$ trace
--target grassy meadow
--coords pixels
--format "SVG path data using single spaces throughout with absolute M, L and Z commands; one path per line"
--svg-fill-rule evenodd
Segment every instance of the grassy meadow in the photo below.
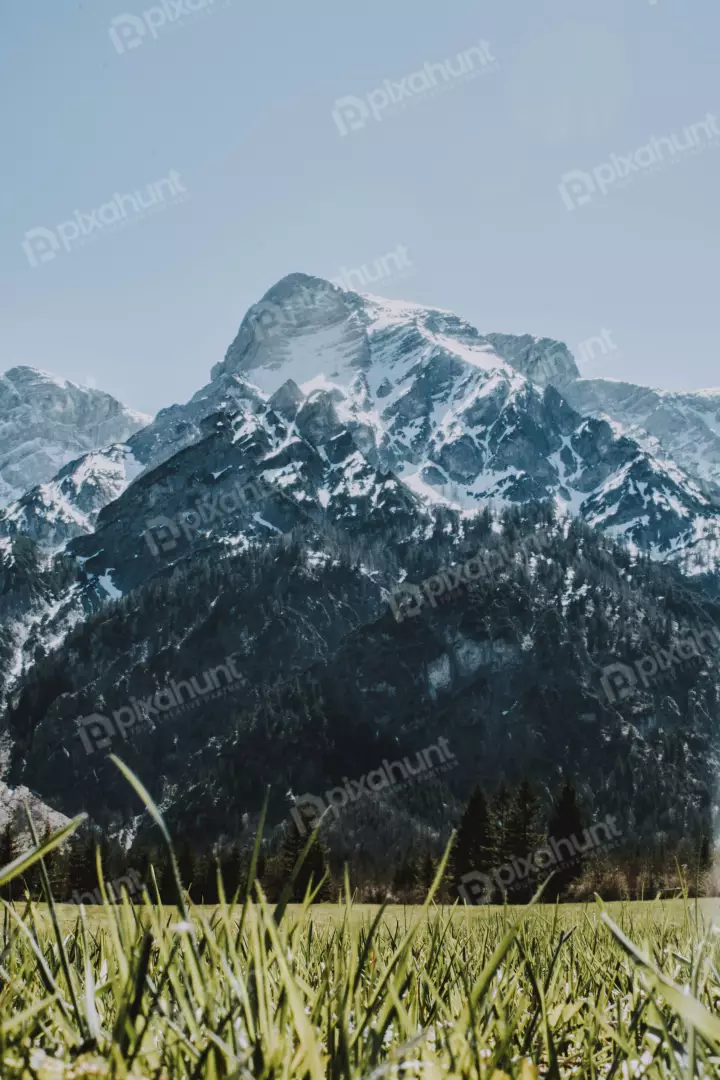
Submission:
M 0 966 L 0 1077 L 45 1080 L 87 1080 L 106 1077 L 271 1080 L 306 1078 L 313 1080 L 417 1078 L 610 1078 L 720 1076 L 720 950 L 713 924 L 719 902 L 687 899 L 628 904 L 549 905 L 537 897 L 528 907 L 439 908 L 431 900 L 444 871 L 442 863 L 426 903 L 413 908 L 354 905 L 350 887 L 336 905 L 287 904 L 304 852 L 278 904 L 269 905 L 253 881 L 260 833 L 245 893 L 209 907 L 191 905 L 171 856 L 179 894 L 176 908 L 158 904 L 147 889 L 139 905 L 125 894 L 121 902 L 92 907 L 55 905 L 43 858 L 70 836 L 79 818 L 0 871 L 0 885 L 36 866 L 46 887 L 46 903 L 3 902 Z M 162 818 L 142 786 L 133 781 L 173 852 Z
M 715 901 L 681 901 L 608 905 L 537 905 L 533 908 L 383 908 L 351 905 L 291 906 L 281 912 L 261 902 L 181 909 L 149 904 L 134 907 L 127 898 L 122 904 L 88 908 L 14 905 L 5 909 L 0 987 L 0 1076 L 42 1078 L 139 1077 L 494 1077 L 683 1077 L 720 1075 L 720 979 L 717 939 L 711 927 Z

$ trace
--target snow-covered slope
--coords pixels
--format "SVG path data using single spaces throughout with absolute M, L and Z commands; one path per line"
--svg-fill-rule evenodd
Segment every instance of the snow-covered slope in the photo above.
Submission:
M 582 379 L 571 353 L 563 343 L 553 340 L 491 333 L 488 338 L 501 356 L 520 372 L 542 386 L 554 385 L 578 412 L 612 421 L 656 457 L 674 461 L 699 483 L 705 492 L 720 499 L 720 388 L 683 392 L 666 391 L 610 378 Z
M 599 416 L 605 416 L 622 425 L 624 431 L 659 456 L 665 456 L 675 461 L 699 482 L 706 491 L 720 499 L 720 388 L 682 393 L 652 389 L 629 383 L 604 379 L 579 379 L 562 388 L 562 392 L 578 411 Z
M 151 418 L 125 407 L 109 395 L 98 390 L 80 386 L 32 368 L 19 366 L 0 374 L 0 506 L 19 498 L 31 487 L 50 480 L 61 467 L 88 450 L 94 450 L 116 442 L 123 442 L 136 431 L 148 424 Z
M 26 533 L 55 546 L 74 534 L 91 533 L 104 510 L 135 480 L 172 461 L 175 475 L 187 469 L 177 454 L 211 436 L 219 415 L 235 415 L 233 447 L 241 435 L 252 436 L 254 468 L 272 483 L 280 477 L 275 462 L 302 464 L 302 497 L 332 519 L 338 511 L 324 466 L 331 445 L 342 447 L 342 468 L 367 473 L 373 485 L 392 472 L 424 506 L 445 505 L 470 515 L 490 500 L 498 506 L 543 498 L 659 558 L 675 559 L 696 572 L 715 567 L 718 555 L 719 502 L 651 439 L 638 443 L 613 422 L 581 415 L 565 399 L 566 386 L 578 386 L 575 363 L 565 345 L 529 338 L 482 334 L 451 312 L 347 292 L 320 279 L 296 273 L 280 281 L 246 315 L 224 361 L 213 368 L 211 381 L 186 404 L 163 409 L 153 422 L 120 446 L 83 458 L 9 508 L 0 524 L 0 535 Z M 334 463 L 336 493 L 356 491 L 358 478 L 348 475 L 339 481 Z M 155 513 L 165 512 L 153 495 Z M 551 384 L 562 381 L 563 395 Z
M 262 397 L 255 388 L 231 376 L 220 376 L 197 392 L 185 405 L 173 405 L 160 411 L 156 418 L 139 429 L 123 444 L 114 444 L 72 460 L 48 481 L 34 486 L 0 511 L 0 536 L 30 535 L 49 550 L 59 550 L 68 539 L 92 532 L 102 509 L 116 500 L 138 475 L 157 466 L 185 447 L 200 440 L 207 434 L 205 423 L 215 412 L 240 409 L 252 411 L 262 403 Z
M 115 444 L 101 451 L 94 451 L 67 464 L 50 481 L 35 486 L 0 512 L 0 536 L 27 535 L 52 550 L 59 549 L 71 537 L 92 532 L 98 515 L 102 508 L 117 499 L 143 467 L 134 457 L 130 448 L 124 444 Z
M 309 395 L 325 395 L 339 421 L 346 425 L 370 462 L 394 471 L 427 503 L 444 503 L 470 512 L 490 498 L 496 503 L 551 498 L 574 513 L 662 558 L 677 558 L 695 569 L 714 567 L 717 558 L 718 504 L 666 454 L 658 456 L 603 420 L 581 418 L 549 383 L 552 371 L 566 384 L 577 370 L 568 348 L 557 343 L 495 335 L 487 337 L 450 312 L 345 292 L 317 279 L 294 274 L 277 284 L 246 316 L 224 362 L 214 369 L 213 376 L 239 374 L 271 394 L 290 377 Z

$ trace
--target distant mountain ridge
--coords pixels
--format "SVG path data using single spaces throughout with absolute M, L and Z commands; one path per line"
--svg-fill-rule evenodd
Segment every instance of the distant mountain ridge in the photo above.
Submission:
M 627 434 L 655 456 L 673 460 L 695 480 L 707 494 L 720 499 L 720 388 L 681 392 L 657 389 L 617 379 L 601 378 L 582 378 L 572 355 L 564 344 L 555 340 L 490 333 L 487 338 L 506 361 L 541 386 L 553 385 L 579 413 L 615 422 Z
M 296 273 L 280 281 L 247 313 L 223 361 L 212 369 L 212 380 L 187 403 L 165 409 L 124 445 L 81 460 L 43 487 L 29 492 L 0 515 L 0 535 L 27 534 L 56 548 L 74 536 L 91 533 L 98 515 L 139 475 L 153 469 L 203 436 L 214 412 L 239 411 L 241 425 L 274 427 L 276 412 L 287 423 L 287 439 L 307 438 L 314 446 L 344 432 L 367 467 L 394 474 L 425 506 L 445 505 L 469 514 L 490 500 L 499 506 L 543 498 L 657 557 L 676 560 L 690 573 L 714 570 L 720 555 L 720 475 L 708 460 L 706 470 L 684 471 L 660 442 L 643 429 L 637 441 L 599 407 L 579 411 L 572 402 L 589 393 L 566 346 L 548 339 L 492 334 L 485 336 L 452 312 L 348 292 L 322 279 Z M 595 393 L 610 403 L 612 395 L 601 380 L 594 380 Z M 283 407 L 276 410 L 277 394 L 290 394 Z M 307 495 L 320 509 L 316 493 Z
M 123 442 L 136 431 L 150 422 L 150 417 L 126 407 L 105 392 L 76 384 L 31 367 L 17 366 L 0 375 L 0 507 L 21 497 L 31 487 L 50 480 L 62 466 L 85 452 L 99 449 L 116 442 Z

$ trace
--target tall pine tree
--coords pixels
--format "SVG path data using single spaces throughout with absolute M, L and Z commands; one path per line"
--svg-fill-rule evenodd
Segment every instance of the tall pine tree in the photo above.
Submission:
M 531 859 L 541 840 L 541 833 L 539 827 L 539 814 L 538 799 L 527 778 L 523 778 L 511 801 L 507 817 L 506 842 L 512 865 L 517 877 L 510 890 L 510 899 L 517 903 L 527 903 L 533 894 L 536 880 L 535 875 L 525 871 L 527 860 Z
M 492 799 L 490 805 L 490 824 L 494 861 L 495 865 L 504 864 L 508 862 L 511 856 L 508 841 L 508 831 L 511 801 L 511 796 L 505 783 L 503 780 Z
M 571 780 L 566 780 L 563 789 L 555 802 L 548 826 L 548 838 L 554 840 L 554 850 L 560 853 L 560 862 L 546 892 L 548 899 L 556 899 L 566 894 L 569 887 L 582 874 L 583 856 L 578 853 L 575 858 L 571 858 L 572 838 L 576 838 L 581 847 L 584 842 L 583 833 L 584 827 L 583 816 L 577 801 L 577 795 Z
M 458 829 L 450 860 L 449 875 L 453 903 L 457 896 L 464 877 L 473 872 L 486 873 L 494 867 L 494 854 L 490 816 L 486 798 L 482 790 L 478 786 L 473 792 L 464 810 Z
M 326 852 L 317 837 L 306 855 L 297 877 L 294 882 L 291 900 L 298 903 L 303 901 L 309 885 L 315 890 L 326 873 Z M 282 839 L 276 862 L 276 887 L 280 895 L 292 873 L 307 840 L 292 826 L 287 826 Z M 329 893 L 327 881 L 316 898 L 316 903 L 325 900 Z
M 0 834 L 0 867 L 4 867 L 11 863 L 16 856 L 14 834 L 9 820 Z M 15 897 L 20 895 L 20 891 L 17 885 L 12 880 L 0 888 L 0 896 L 7 900 L 11 900 Z

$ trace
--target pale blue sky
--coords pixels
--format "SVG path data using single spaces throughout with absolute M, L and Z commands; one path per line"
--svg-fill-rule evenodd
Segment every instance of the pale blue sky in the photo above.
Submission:
M 150 10 L 148 0 L 36 0 L 6 4 L 0 10 L 0 130 L 4 165 L 0 196 L 0 370 L 26 363 L 99 386 L 146 412 L 191 396 L 222 357 L 248 307 L 284 274 L 299 270 L 331 277 L 404 246 L 413 267 L 409 277 L 377 283 L 371 291 L 453 309 L 485 331 L 531 333 L 562 338 L 573 348 L 607 328 L 616 348 L 584 370 L 674 388 L 717 385 L 720 137 L 656 172 L 643 171 L 569 212 L 557 188 L 563 173 L 590 170 L 716 113 L 720 124 L 720 7 L 716 0 L 371 0 L 355 6 L 336 0 L 212 0 L 206 15 L 167 24 L 120 54 L 108 33 L 113 17 Z M 387 79 L 397 82 L 429 64 L 451 59 L 485 39 L 498 65 L 477 79 L 455 79 L 444 94 L 414 95 L 407 109 L 342 136 L 331 115 L 335 100 L 350 94 L 364 99 Z M 32 267 L 22 245 L 29 229 L 55 226 L 168 176 L 174 169 L 188 196 L 116 231 L 95 229 L 92 242 Z

